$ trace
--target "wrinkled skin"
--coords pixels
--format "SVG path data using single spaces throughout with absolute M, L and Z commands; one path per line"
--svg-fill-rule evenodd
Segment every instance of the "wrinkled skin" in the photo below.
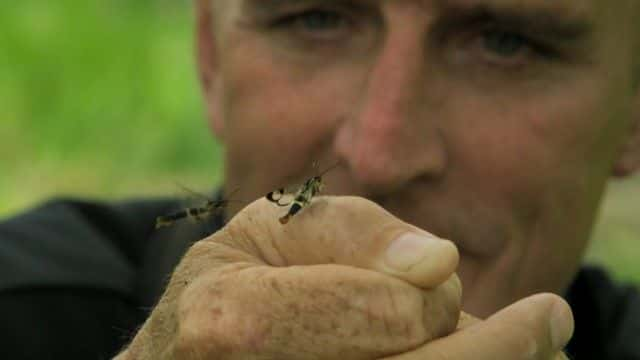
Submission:
M 548 359 L 552 356 L 561 356 L 559 350 L 569 339 L 572 329 L 571 315 L 567 305 L 554 295 L 544 294 L 526 299 L 482 322 L 464 314 L 460 317 L 461 285 L 454 271 L 458 263 L 458 253 L 452 242 L 432 237 L 421 246 L 400 246 L 409 251 L 415 264 L 407 266 L 388 253 L 398 237 L 408 233 L 430 237 L 427 232 L 399 220 L 374 203 L 358 197 L 329 197 L 318 199 L 285 227 L 276 219 L 280 211 L 263 198 L 243 210 L 222 230 L 192 246 L 176 270 L 165 294 L 122 358 L 127 359 L 391 359 L 401 360 L 424 359 L 480 359 L 513 358 L 526 354 L 534 359 Z M 561 312 L 560 325 L 555 333 L 551 329 L 551 317 L 557 306 Z M 478 353 L 477 346 L 461 348 L 460 343 L 486 344 L 483 353 Z M 457 328 L 464 329 L 449 336 Z
M 637 1 L 575 0 L 444 0 L 334 1 L 200 0 L 197 6 L 199 65 L 212 130 L 226 144 L 226 188 L 241 188 L 242 198 L 258 198 L 273 189 L 311 176 L 313 160 L 329 166 L 339 159 L 342 165 L 326 175 L 326 193 L 368 198 L 402 221 L 452 241 L 460 254 L 456 269 L 464 289 L 460 308 L 486 321 L 432 342 L 429 336 L 421 337 L 424 353 L 411 352 L 406 343 L 384 348 L 412 358 L 502 358 L 526 357 L 533 338 L 541 360 L 556 356 L 558 348 L 550 345 L 548 326 L 522 325 L 547 323 L 553 306 L 567 306 L 554 295 L 532 296 L 543 291 L 562 295 L 578 268 L 608 179 L 612 176 L 629 176 L 640 166 L 639 30 L 633 27 L 640 7 Z M 497 353 L 490 339 L 507 339 L 513 335 L 513 353 Z M 572 328 L 569 314 L 558 328 Z M 402 279 L 417 288 L 426 289 L 419 281 Z M 374 358 L 383 354 L 365 353 L 362 358 Z M 358 234 L 363 228 L 350 228 L 345 232 Z M 331 255 L 324 262 L 341 264 Z M 187 255 L 183 264 L 199 261 Z M 368 271 L 384 272 L 358 263 Z M 320 252 L 321 245 L 306 245 Z M 165 295 L 164 303 L 176 302 Z M 230 208 L 230 216 L 241 209 Z M 435 276 L 427 270 L 422 276 Z

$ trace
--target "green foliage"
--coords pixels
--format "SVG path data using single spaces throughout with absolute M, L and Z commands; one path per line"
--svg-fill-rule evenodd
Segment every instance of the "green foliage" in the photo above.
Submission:
M 0 15 L 0 132 L 3 138 L 0 147 L 0 214 L 22 208 L 42 197 L 63 192 L 71 192 L 105 196 L 136 191 L 126 189 L 135 184 L 147 191 L 151 188 L 170 188 L 160 178 L 179 173 L 201 186 L 208 182 L 211 187 L 219 174 L 220 152 L 206 128 L 195 71 L 191 36 L 192 26 L 190 3 L 186 1 L 137 1 L 25 0 L 4 8 Z M 92 190 L 92 181 L 98 181 L 99 189 Z

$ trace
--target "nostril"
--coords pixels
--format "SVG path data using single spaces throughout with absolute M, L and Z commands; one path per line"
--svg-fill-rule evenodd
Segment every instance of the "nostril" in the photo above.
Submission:
M 410 135 L 401 136 L 397 134 L 393 136 L 375 136 L 374 132 L 361 131 L 355 132 L 349 129 L 344 129 L 342 133 L 337 135 L 335 142 L 335 151 L 345 164 L 350 176 L 354 182 L 372 191 L 379 192 L 394 191 L 411 181 L 420 178 L 427 178 L 432 181 L 443 177 L 446 170 L 448 160 L 443 138 L 434 131 L 421 137 Z

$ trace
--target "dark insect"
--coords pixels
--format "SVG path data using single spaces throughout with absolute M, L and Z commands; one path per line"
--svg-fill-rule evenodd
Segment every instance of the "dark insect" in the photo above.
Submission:
M 167 215 L 156 217 L 156 229 L 172 226 L 177 222 L 183 219 L 188 219 L 194 222 L 200 222 L 218 214 L 222 213 L 229 203 L 234 202 L 243 203 L 240 201 L 231 200 L 227 199 L 213 200 L 201 194 L 192 191 L 187 188 L 180 186 L 186 191 L 204 200 L 206 202 L 200 207 L 196 207 L 186 208 L 177 212 Z M 236 189 L 228 196 L 230 197 L 240 189 Z
M 271 192 L 266 195 L 267 200 L 272 202 L 279 206 L 283 207 L 290 206 L 288 212 L 283 216 L 279 220 L 281 224 L 286 224 L 292 216 L 296 215 L 300 210 L 310 204 L 312 199 L 321 192 L 324 184 L 322 177 L 328 172 L 338 166 L 340 162 L 337 163 L 314 176 L 308 179 L 299 187 L 295 193 L 287 193 L 283 187 L 279 189 Z M 283 197 L 286 195 L 292 195 L 292 200 L 287 202 L 283 202 Z M 314 162 L 314 168 L 317 168 L 317 162 Z

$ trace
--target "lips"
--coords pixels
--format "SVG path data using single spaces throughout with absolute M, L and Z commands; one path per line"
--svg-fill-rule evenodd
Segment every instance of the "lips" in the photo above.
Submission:
M 499 255 L 506 247 L 513 235 L 512 227 L 504 223 L 504 219 L 509 219 L 509 217 L 499 216 L 500 210 L 496 209 L 471 207 L 472 205 L 462 206 L 450 199 L 445 200 L 436 200 L 431 196 L 411 197 L 401 196 L 395 196 L 375 197 L 374 200 L 388 211 L 404 221 L 442 238 L 450 240 L 455 243 L 460 252 L 475 257 L 489 258 Z M 446 206 L 437 206 L 442 203 Z
M 460 191 L 445 188 L 442 184 L 417 179 L 410 182 L 398 190 L 390 192 L 385 192 L 378 189 L 368 191 L 355 185 L 349 178 L 333 178 L 324 195 L 349 195 L 365 197 L 375 202 L 400 219 L 442 238 L 450 240 L 457 246 L 460 253 L 477 259 L 498 257 L 505 249 L 509 241 L 514 241 L 515 227 L 507 221 L 517 222 L 505 209 L 494 206 L 488 206 L 482 197 Z M 340 176 L 339 171 L 328 176 Z

